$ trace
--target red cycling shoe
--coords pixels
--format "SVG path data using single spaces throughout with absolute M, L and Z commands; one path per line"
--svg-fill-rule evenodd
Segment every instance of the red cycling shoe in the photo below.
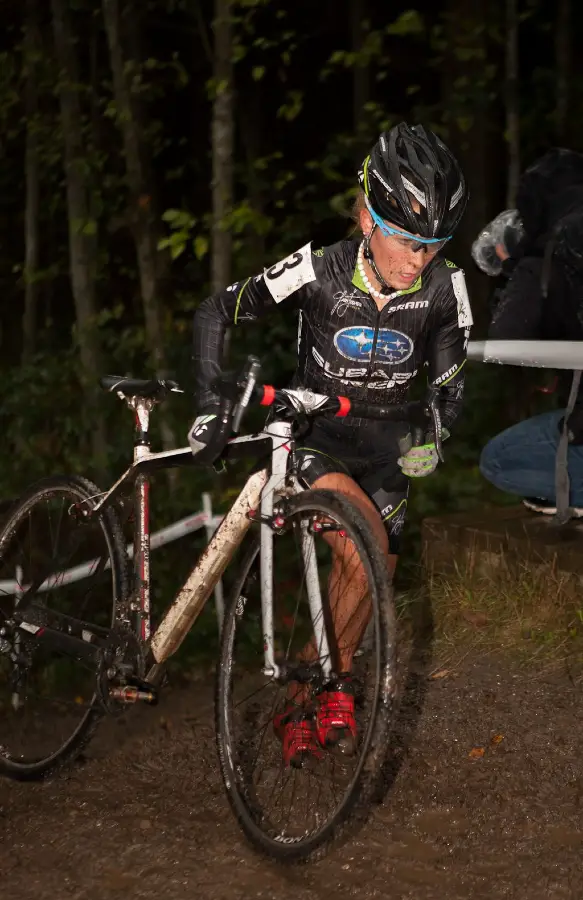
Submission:
M 275 734 L 282 741 L 283 759 L 286 767 L 301 768 L 311 761 L 322 759 L 322 755 L 317 742 L 314 718 L 314 714 L 292 703 L 288 703 L 282 712 L 276 714 L 273 723 Z
M 344 755 L 350 756 L 355 753 L 357 744 L 357 728 L 355 718 L 355 704 L 354 689 L 350 676 L 342 676 L 329 683 L 317 697 L 316 732 L 320 744 L 327 749 L 336 751 Z

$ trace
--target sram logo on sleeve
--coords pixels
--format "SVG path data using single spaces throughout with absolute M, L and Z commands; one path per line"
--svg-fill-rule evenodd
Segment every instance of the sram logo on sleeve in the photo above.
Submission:
M 470 328 L 473 324 L 473 320 L 469 298 L 466 285 L 464 273 L 461 269 L 451 274 L 452 285 L 457 302 L 458 320 L 458 326 L 461 328 Z
M 282 301 L 305 285 L 316 280 L 309 243 L 265 271 L 264 275 L 266 286 L 277 304 Z

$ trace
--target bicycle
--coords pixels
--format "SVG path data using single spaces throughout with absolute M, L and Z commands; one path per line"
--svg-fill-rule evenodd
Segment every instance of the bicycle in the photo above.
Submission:
M 33 484 L 17 504 L 0 531 L 0 689 L 6 688 L 10 699 L 0 706 L 0 773 L 21 780 L 41 778 L 76 758 L 90 739 L 100 719 L 139 701 L 156 704 L 166 662 L 181 644 L 251 528 L 256 527 L 236 578 L 222 628 L 216 692 L 216 739 L 223 782 L 234 813 L 251 845 L 279 860 L 304 860 L 319 855 L 372 796 L 385 754 L 396 692 L 396 629 L 392 589 L 385 560 L 362 513 L 349 500 L 327 491 L 306 489 L 300 484 L 295 455 L 296 439 L 308 416 L 346 414 L 412 422 L 416 444 L 432 418 L 441 456 L 441 433 L 436 392 L 428 400 L 384 409 L 296 389 L 279 390 L 257 383 L 259 362 L 251 357 L 242 377 L 220 379 L 220 427 L 214 445 L 193 458 L 190 447 L 156 453 L 150 448 L 149 421 L 152 408 L 180 388 L 175 382 L 104 376 L 101 386 L 118 394 L 135 413 L 136 428 L 133 463 L 106 493 L 78 476 L 55 476 Z M 152 472 L 174 466 L 214 463 L 244 456 L 260 460 L 156 629 L 150 625 L 149 485 Z M 351 757 L 324 749 L 300 769 L 283 765 L 281 744 L 273 732 L 274 714 L 296 688 L 306 711 L 312 709 L 319 691 L 334 678 L 340 643 L 340 607 L 349 568 L 366 576 L 363 595 L 370 611 L 367 650 L 354 657 L 352 676 L 356 693 L 358 740 Z M 245 410 L 253 399 L 278 411 L 260 433 L 237 436 Z M 133 496 L 133 564 L 131 568 L 123 537 L 120 502 L 130 488 Z M 27 545 L 28 551 L 20 553 L 37 523 L 43 536 Z M 324 788 L 333 794 L 329 812 L 324 811 Z M 80 602 L 73 596 L 72 587 L 86 586 Z M 291 566 L 296 549 L 300 574 Z M 62 687 L 60 700 L 48 695 Z M 55 549 L 60 536 L 65 537 L 61 551 Z M 326 577 L 328 590 L 322 590 L 320 576 Z

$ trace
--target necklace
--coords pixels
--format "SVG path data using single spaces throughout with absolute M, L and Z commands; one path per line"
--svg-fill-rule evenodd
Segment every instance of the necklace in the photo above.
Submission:
M 357 260 L 357 267 L 361 278 L 365 286 L 371 295 L 376 299 L 385 302 L 391 298 L 391 294 L 385 294 L 373 287 L 365 271 L 364 264 L 364 242 L 361 242 L 358 253 Z

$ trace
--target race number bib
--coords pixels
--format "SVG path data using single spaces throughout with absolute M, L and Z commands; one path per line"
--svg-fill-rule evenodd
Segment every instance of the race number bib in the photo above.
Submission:
M 265 283 L 275 302 L 279 303 L 297 291 L 305 285 L 316 280 L 309 243 L 302 248 L 274 265 L 264 272 Z
M 461 269 L 451 274 L 452 285 L 457 302 L 458 324 L 460 328 L 470 328 L 473 324 L 473 320 L 469 298 L 466 285 L 464 273 Z

